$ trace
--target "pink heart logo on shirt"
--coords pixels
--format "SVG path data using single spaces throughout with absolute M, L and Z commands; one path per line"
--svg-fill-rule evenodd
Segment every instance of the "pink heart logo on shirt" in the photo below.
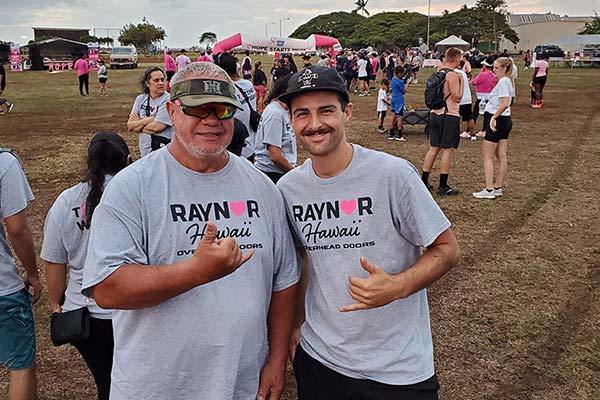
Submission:
M 243 200 L 239 202 L 231 202 L 229 203 L 230 209 L 233 213 L 239 217 L 240 216 L 246 211 L 246 204 Z
M 356 208 L 356 200 L 344 200 L 342 201 L 341 202 L 341 208 L 343 212 L 347 215 L 349 215 L 353 213 Z

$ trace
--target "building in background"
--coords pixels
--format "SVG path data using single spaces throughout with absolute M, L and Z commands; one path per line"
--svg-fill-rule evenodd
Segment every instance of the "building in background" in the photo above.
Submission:
M 594 17 L 577 17 L 561 16 L 550 12 L 545 14 L 509 14 L 507 18 L 509 25 L 518 35 L 519 39 L 519 43 L 514 43 L 504 37 L 500 42 L 499 50 L 506 49 L 513 53 L 524 51 L 528 49 L 533 50 L 537 45 L 546 44 L 554 44 L 554 41 L 563 36 L 574 35 L 578 33 L 584 26 L 586 22 L 591 22 Z

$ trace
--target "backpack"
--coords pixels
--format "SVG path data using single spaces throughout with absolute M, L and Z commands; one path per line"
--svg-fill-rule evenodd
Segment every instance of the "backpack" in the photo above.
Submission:
M 437 109 L 446 108 L 446 101 L 449 96 L 444 97 L 444 88 L 446 77 L 447 72 L 452 71 L 451 69 L 442 69 L 434 73 L 427 79 L 425 86 L 425 90 L 424 94 L 425 102 L 426 106 L 430 109 Z
M 373 75 L 373 67 L 369 59 L 367 59 L 367 63 L 366 68 L 367 76 L 369 76 L 369 77 Z
M 259 124 L 261 119 L 261 114 L 257 111 L 253 109 L 249 99 L 247 95 L 243 89 L 236 85 L 235 84 L 236 87 L 240 92 L 244 98 L 250 110 L 249 125 L 255 133 L 258 129 Z

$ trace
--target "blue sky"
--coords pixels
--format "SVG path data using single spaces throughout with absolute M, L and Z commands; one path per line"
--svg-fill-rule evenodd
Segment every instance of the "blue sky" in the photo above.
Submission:
M 151 23 L 164 27 L 168 36 L 164 44 L 169 47 L 187 47 L 197 44 L 197 38 L 205 31 L 215 32 L 220 39 L 238 32 L 264 38 L 266 29 L 268 36 L 279 36 L 280 22 L 283 36 L 287 36 L 299 26 L 317 15 L 334 11 L 352 11 L 354 0 L 330 0 L 326 2 L 320 0 L 292 1 L 258 0 L 222 1 L 206 0 L 127 0 L 62 0 L 54 1 L 30 0 L 4 1 L 1 7 L 0 39 L 24 44 L 34 37 L 31 27 L 120 28 L 130 22 L 139 23 L 144 15 Z M 594 2 L 581 0 L 508 0 L 509 10 L 514 13 L 554 13 L 573 16 L 589 16 L 594 14 Z M 427 1 L 408 0 L 401 2 L 394 0 L 370 0 L 367 7 L 371 14 L 386 11 L 400 11 L 405 10 L 427 13 Z M 431 4 L 431 14 L 439 14 L 444 10 L 455 11 L 465 3 L 471 7 L 476 1 L 459 2 L 437 1 L 433 0 Z M 106 30 L 96 29 L 97 36 L 106 36 Z M 285 8 L 282 3 L 294 5 Z M 113 30 L 111 35 L 119 35 Z

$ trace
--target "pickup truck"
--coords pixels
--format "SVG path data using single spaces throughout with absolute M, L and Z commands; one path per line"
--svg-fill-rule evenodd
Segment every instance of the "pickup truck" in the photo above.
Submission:
M 138 56 L 136 48 L 133 46 L 121 46 L 119 47 L 113 47 L 110 54 L 110 65 L 111 69 L 122 67 L 128 67 L 132 69 L 137 68 L 138 64 Z

